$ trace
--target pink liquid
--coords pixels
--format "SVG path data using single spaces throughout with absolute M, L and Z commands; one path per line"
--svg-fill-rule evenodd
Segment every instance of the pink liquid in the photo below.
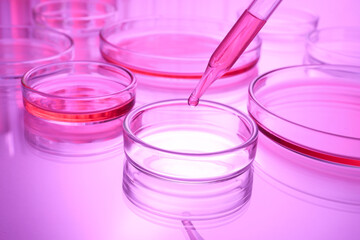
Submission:
M 118 48 L 133 52 L 135 54 L 130 54 L 124 51 L 104 52 L 102 53 L 107 62 L 110 62 L 127 68 L 134 72 L 146 75 L 173 78 L 200 78 L 207 63 L 204 59 L 208 59 L 210 55 L 219 44 L 219 39 L 212 37 L 193 34 L 175 33 L 159 33 L 155 33 L 142 36 L 126 37 L 121 36 L 114 40 Z M 239 74 L 247 71 L 256 65 L 258 58 L 248 57 L 244 57 L 244 59 L 236 65 L 228 75 Z
M 262 20 L 256 17 L 246 10 L 243 14 L 228 33 L 212 55 L 209 62 L 207 67 L 199 83 L 191 95 L 188 100 L 189 105 L 194 106 L 198 104 L 200 98 L 208 87 L 217 79 L 224 75 L 229 70 L 251 42 L 266 22 L 265 20 Z
M 39 117 L 50 120 L 70 122 L 89 122 L 109 120 L 125 115 L 134 105 L 135 100 L 134 95 L 129 93 L 119 94 L 113 94 L 122 91 L 126 86 L 121 84 L 109 81 L 105 83 L 101 78 L 91 77 L 74 77 L 68 78 L 60 78 L 37 85 L 36 89 L 50 96 L 46 97 L 27 92 L 24 98 L 24 107 L 32 114 Z M 57 84 L 53 84 L 56 80 Z M 95 97 L 97 96 L 105 96 L 103 97 Z
M 28 112 L 36 116 L 50 120 L 69 122 L 92 122 L 110 120 L 124 115 L 129 112 L 134 105 L 134 98 L 133 98 L 126 102 L 123 102 L 119 105 L 115 107 L 108 109 L 87 113 L 80 113 L 72 112 L 66 113 L 59 111 L 45 109 L 31 103 L 24 98 L 24 105 Z
M 360 113 L 359 95 L 360 97 L 359 84 L 355 81 L 347 81 L 346 77 L 340 79 L 336 82 L 330 78 L 313 78 L 307 81 L 289 76 L 291 81 L 275 84 L 259 91 L 258 96 L 263 106 L 279 118 L 272 117 L 263 110 L 257 107 L 250 101 L 251 109 L 249 113 L 257 123 L 260 131 L 271 140 L 293 151 L 309 157 L 326 161 L 355 166 L 360 166 L 359 155 L 360 157 L 359 143 L 360 129 L 359 125 Z M 295 123 L 290 125 L 288 122 Z

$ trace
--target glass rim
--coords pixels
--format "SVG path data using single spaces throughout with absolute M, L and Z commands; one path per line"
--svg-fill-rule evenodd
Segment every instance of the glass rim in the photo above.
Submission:
M 360 74 L 360 70 L 358 67 L 350 65 L 341 65 L 321 64 L 314 64 L 310 65 L 299 65 L 284 67 L 270 71 L 259 76 L 250 83 L 248 93 L 249 91 L 249 96 L 256 104 L 259 107 L 266 112 L 275 117 L 292 124 L 300 127 L 304 128 L 321 133 L 339 137 L 351 139 L 360 140 L 360 136 L 359 138 L 346 136 L 332 133 L 315 129 L 315 128 L 308 127 L 303 125 L 286 119 L 274 113 L 261 104 L 259 100 L 257 99 L 253 90 L 255 86 L 258 82 L 259 81 L 270 76 L 271 75 L 276 73 L 294 69 L 300 69 L 304 68 L 305 69 L 309 68 L 313 69 L 320 68 L 332 69 L 336 70 L 338 69 L 340 70 L 345 68 L 350 69 L 357 70 Z
M 204 106 L 216 109 L 219 109 L 228 113 L 231 113 L 239 117 L 247 123 L 251 128 L 249 130 L 250 136 L 246 140 L 246 141 L 239 145 L 228 149 L 214 152 L 198 153 L 191 153 L 174 151 L 163 149 L 147 143 L 138 138 L 135 134 L 130 127 L 130 122 L 140 113 L 155 107 L 159 108 L 160 107 L 167 106 L 173 104 L 188 106 L 187 99 L 169 99 L 155 102 L 141 106 L 135 109 L 130 111 L 126 116 L 123 123 L 124 135 L 125 134 L 135 142 L 147 148 L 168 154 L 188 156 L 201 157 L 211 156 L 225 154 L 237 151 L 244 148 L 256 143 L 258 135 L 258 128 L 253 119 L 246 115 L 240 111 L 230 106 L 220 103 L 212 101 L 206 100 L 201 100 L 198 107 Z
M 50 29 L 45 27 L 40 26 L 22 25 L 16 25 L 6 26 L 0 25 L 0 31 L 7 29 L 16 30 L 33 30 L 37 31 L 48 32 L 55 35 L 63 37 L 68 43 L 68 46 L 65 47 L 64 51 L 61 51 L 53 56 L 36 59 L 31 60 L 13 61 L 7 61 L 4 59 L 5 61 L 0 61 L 0 66 L 13 65 L 11 66 L 15 65 L 20 64 L 18 65 L 27 64 L 34 64 L 49 61 L 56 59 L 57 59 L 63 56 L 71 53 L 74 47 L 74 42 L 73 40 L 68 34 Z M 25 38 L 27 39 L 32 40 L 31 38 Z M 2 37 L 1 39 L 0 37 L 0 43 L 1 41 Z
M 334 31 L 352 31 L 357 30 L 355 31 L 360 31 L 360 26 L 331 26 L 333 27 L 328 27 L 317 29 L 310 34 L 311 35 L 315 35 L 323 32 Z
M 318 70 L 322 69 L 335 70 L 342 70 L 346 69 L 356 73 L 360 73 L 360 69 L 356 66 L 348 65 L 315 64 L 314 64 L 310 65 L 298 65 L 285 67 L 273 70 L 263 74 L 258 77 L 251 82 L 248 89 L 249 99 L 260 109 L 276 119 L 287 123 L 294 127 L 302 129 L 321 134 L 327 136 L 336 137 L 340 139 L 347 139 L 351 140 L 360 141 L 360 137 L 347 136 L 313 128 L 287 119 L 267 109 L 256 96 L 254 89 L 260 80 L 270 77 L 274 74 L 280 73 L 293 70 L 306 69 Z M 262 126 L 249 110 L 248 112 L 250 116 L 255 120 L 258 126 L 259 130 L 266 135 L 270 135 L 278 139 L 282 139 L 282 142 L 286 141 L 285 147 L 295 150 L 297 152 L 306 151 L 301 153 L 306 156 L 315 157 L 312 155 L 316 152 L 322 156 L 315 158 L 326 161 L 327 162 L 351 167 L 355 167 L 360 166 L 359 158 L 353 156 L 350 158 L 344 156 L 344 155 L 333 153 L 304 145 L 300 145 L 295 142 L 282 134 L 266 130 L 267 126 Z M 327 157 L 333 158 L 332 160 L 328 160 Z M 346 158 L 347 160 L 343 160 Z
M 52 63 L 39 66 L 33 68 L 28 71 L 22 76 L 21 80 L 21 84 L 24 89 L 45 97 L 49 98 L 53 98 L 71 100 L 79 100 L 83 99 L 85 100 L 103 98 L 114 96 L 119 94 L 128 92 L 130 90 L 135 88 L 137 82 L 135 77 L 130 70 L 126 69 L 126 68 L 109 63 L 92 61 L 84 61 L 80 60 L 78 61 L 69 61 Z M 113 69 L 119 70 L 124 73 L 129 77 L 130 83 L 124 88 L 119 91 L 110 94 L 106 94 L 97 96 L 79 97 L 70 97 L 58 96 L 42 92 L 35 89 L 27 84 L 27 80 L 35 73 L 44 69 L 54 66 L 63 65 L 68 65 L 70 66 L 78 64 L 86 66 L 93 65 L 100 65 L 112 68 Z
M 313 12 L 306 9 L 292 8 L 289 7 L 285 8 L 281 8 L 281 7 L 275 11 L 277 13 L 282 16 L 286 15 L 290 15 L 294 17 L 294 14 L 297 14 L 296 18 L 297 20 L 301 20 L 300 24 L 317 24 L 317 23 L 319 20 L 319 16 Z M 301 15 L 302 16 L 297 16 L 299 15 Z
M 61 5 L 69 3 L 83 3 L 87 5 L 102 5 L 108 7 L 110 7 L 112 11 L 106 12 L 108 13 L 93 15 L 94 16 L 70 17 L 66 18 L 67 21 L 78 21 L 87 20 L 104 19 L 115 16 L 116 14 L 116 7 L 113 5 L 107 2 L 98 1 L 92 0 L 55 0 L 53 1 L 49 1 L 41 2 L 34 6 L 32 10 L 34 15 L 38 15 L 44 18 L 51 20 L 57 20 L 64 19 L 64 17 L 62 16 L 43 16 L 42 12 L 40 9 L 45 6 L 50 6 L 56 4 L 61 4 Z
M 152 54 L 143 53 L 135 51 L 120 47 L 108 40 L 108 37 L 113 34 L 107 34 L 107 32 L 120 28 L 122 24 L 134 22 L 139 22 L 155 20 L 159 20 L 167 22 L 172 21 L 180 21 L 195 22 L 199 22 L 215 24 L 227 25 L 227 22 L 231 26 L 229 22 L 208 18 L 210 19 L 204 18 L 183 18 L 161 17 L 149 17 L 145 18 L 130 18 L 119 21 L 101 29 L 99 35 L 100 41 L 110 46 L 115 49 L 120 50 L 129 54 L 133 54 L 138 56 L 149 57 L 157 59 L 171 60 L 194 61 L 208 61 L 209 57 L 180 57 L 160 56 Z M 256 36 L 252 42 L 253 44 L 251 48 L 247 48 L 244 52 L 244 54 L 256 51 L 261 47 L 262 41 L 260 37 Z
M 311 47 L 321 50 L 319 49 L 329 52 L 333 52 L 338 53 L 335 49 L 335 52 L 332 48 L 328 48 L 321 46 L 321 43 L 319 43 L 315 40 L 322 34 L 331 33 L 337 33 L 335 39 L 332 35 L 326 39 L 326 42 L 335 41 L 333 40 L 337 41 L 336 37 L 339 37 L 339 33 L 343 34 L 344 33 L 355 33 L 360 35 L 360 27 L 358 26 L 339 26 L 337 27 L 329 27 L 318 29 L 309 34 L 306 42 L 309 47 Z M 360 57 L 360 54 L 346 54 L 350 57 Z M 358 39 L 352 38 L 348 38 L 357 42 Z
M 318 15 L 306 9 L 288 8 L 280 8 L 274 12 L 274 16 L 270 17 L 270 20 L 285 22 L 286 24 L 286 17 L 291 17 L 296 20 L 289 20 L 290 23 L 295 24 L 298 29 L 296 32 L 288 32 L 280 30 L 273 29 L 269 29 L 266 27 L 272 24 L 270 23 L 265 25 L 263 29 L 260 33 L 260 37 L 267 38 L 270 36 L 274 36 L 276 34 L 277 38 L 286 36 L 290 35 L 297 36 L 306 36 L 315 30 L 318 24 L 320 19 Z M 310 26 L 314 26 L 311 31 Z

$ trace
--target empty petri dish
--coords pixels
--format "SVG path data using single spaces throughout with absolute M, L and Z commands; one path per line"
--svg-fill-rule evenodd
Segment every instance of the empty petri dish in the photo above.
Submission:
M 260 33 L 262 39 L 270 41 L 279 41 L 284 43 L 289 43 L 289 41 L 302 41 L 306 40 L 307 36 L 316 29 L 319 20 L 318 16 L 304 9 L 283 8 L 280 4 L 280 7 L 276 10 L 263 28 Z
M 102 30 L 100 34 L 100 50 L 106 61 L 128 68 L 136 74 L 139 84 L 139 102 L 146 103 L 175 98 L 184 98 L 188 97 L 197 84 L 205 70 L 211 55 L 232 26 L 233 24 L 214 20 L 195 18 L 191 19 L 181 18 L 153 18 L 144 19 L 125 20 Z M 239 59 L 230 72 L 222 78 L 215 82 L 204 97 L 216 101 L 221 101 L 227 104 L 233 104 L 245 100 L 246 90 L 249 83 L 257 74 L 256 64 L 259 58 L 261 43 L 260 39 L 256 38 Z
M 314 159 L 334 163 L 360 167 L 360 130 L 358 122 L 360 118 L 360 84 L 359 80 L 360 72 L 357 67 L 347 66 L 315 65 L 299 66 L 280 69 L 264 74 L 251 83 L 249 90 L 249 98 L 248 109 L 250 114 L 256 122 L 264 135 L 281 145 L 291 150 Z
M 304 56 L 306 55 L 306 42 L 309 34 L 316 30 L 319 21 L 319 17 L 308 11 L 303 9 L 282 8 L 281 4 L 269 19 L 259 34 L 262 40 L 261 57 L 259 61 L 259 70 L 261 74 L 278 68 L 283 67 L 302 64 L 304 60 Z
M 68 35 L 40 27 L 26 26 L 1 26 L 0 29 L 0 133 L 11 133 L 11 129 L 17 129 L 21 128 L 17 124 L 19 116 L 21 116 L 22 105 L 21 86 L 20 80 L 24 73 L 34 67 L 44 64 L 55 62 L 66 61 L 71 60 L 73 52 L 73 41 Z
M 34 68 L 23 75 L 22 82 L 23 100 L 26 110 L 35 116 L 52 121 L 68 123 L 74 123 L 89 124 L 107 121 L 124 116 L 133 107 L 135 100 L 135 93 L 136 81 L 131 72 L 121 67 L 105 63 L 73 61 L 45 65 Z
M 338 27 L 334 28 L 321 29 L 314 32 L 308 36 L 307 43 L 307 52 L 305 60 L 305 63 L 314 64 L 332 64 L 353 65 L 360 66 L 360 27 Z
M 176 220 L 204 220 L 219 219 L 237 212 L 249 201 L 251 195 L 252 181 L 252 162 L 255 156 L 257 139 L 257 129 L 255 123 L 248 117 L 242 113 L 228 106 L 208 101 L 202 101 L 196 108 L 188 106 L 186 99 L 162 101 L 143 106 L 132 111 L 127 115 L 124 121 L 124 149 L 126 157 L 124 169 L 123 188 L 128 200 L 139 208 L 158 217 Z
M 0 77 L 2 80 L 2 84 L 6 84 L 11 85 L 16 83 L 20 84 L 20 79 L 25 72 L 36 66 L 54 62 L 66 61 L 72 59 L 73 45 L 73 41 L 68 35 L 48 29 L 40 27 L 24 26 L 14 26 L 4 27 L 0 27 Z
M 33 18 L 36 25 L 45 27 L 69 34 L 74 39 L 75 59 L 78 60 L 99 60 L 101 56 L 99 52 L 99 41 L 98 36 L 100 29 L 116 20 L 116 9 L 114 5 L 108 2 L 100 1 L 68 0 L 45 1 L 36 4 L 33 9 Z

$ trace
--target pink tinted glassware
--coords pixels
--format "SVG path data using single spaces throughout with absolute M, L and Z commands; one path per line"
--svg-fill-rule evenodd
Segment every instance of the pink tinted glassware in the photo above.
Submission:
M 360 166 L 360 128 L 358 122 L 360 118 L 360 84 L 359 79 L 360 73 L 359 68 L 348 66 L 315 65 L 284 68 L 273 71 L 263 75 L 251 83 L 249 92 L 250 94 L 248 106 L 249 112 L 257 123 L 260 129 L 264 134 L 278 143 L 298 153 L 317 159 L 334 163 L 356 166 Z
M 312 64 L 336 64 L 351 65 L 360 66 L 360 27 L 337 27 L 333 28 L 320 29 L 310 34 L 307 39 L 306 50 L 307 52 L 305 60 L 305 63 Z
M 315 31 L 318 25 L 319 17 L 311 12 L 298 8 L 286 8 L 285 5 L 280 5 L 259 33 L 259 35 L 263 42 L 261 53 L 261 58 L 259 61 L 259 72 L 262 74 L 271 70 L 294 65 L 299 65 L 303 63 L 306 52 L 306 43 L 308 35 Z
M 46 159 L 53 161 L 75 163 L 98 161 L 103 160 L 101 156 L 105 154 L 107 155 L 117 151 L 117 155 L 122 154 L 123 150 L 123 135 L 122 126 L 123 118 L 114 119 L 110 121 L 106 121 L 96 124 L 71 123 L 71 124 L 62 122 L 52 121 L 35 116 L 25 110 L 24 115 L 24 131 L 23 133 L 25 141 L 28 146 L 30 151 Z
M 100 34 L 101 40 L 101 53 L 107 61 L 129 68 L 136 74 L 139 84 L 138 90 L 140 103 L 145 103 L 174 98 L 187 98 L 200 79 L 211 55 L 231 27 L 231 23 L 208 19 L 188 18 L 171 18 L 153 17 L 146 19 L 135 19 L 122 21 L 115 25 L 103 29 Z M 261 42 L 257 37 L 235 64 L 231 71 L 213 85 L 205 98 L 216 101 L 221 101 L 229 105 L 239 105 L 246 102 L 246 90 L 249 83 L 257 74 L 256 65 L 259 57 Z
M 359 68 L 353 66 L 327 65 L 311 65 L 297 66 L 279 69 L 263 75 L 251 83 L 249 90 L 248 110 L 260 129 L 258 150 L 256 165 L 267 178 L 271 182 L 280 187 L 290 194 L 309 202 L 343 211 L 360 213 L 360 130 L 359 126 L 360 112 L 360 84 L 359 80 L 360 72 Z
M 53 30 L 40 27 L 22 26 L 0 27 L 0 77 L 3 84 L 11 85 L 16 83 L 19 84 L 19 80 L 26 71 L 36 66 L 54 62 L 66 61 L 72 59 L 73 47 L 73 40 L 67 35 Z
M 15 124 L 20 115 L 19 109 L 22 109 L 22 100 L 20 82 L 22 75 L 31 68 L 44 64 L 55 62 L 66 61 L 72 59 L 73 47 L 73 42 L 71 38 L 65 34 L 39 27 L 25 26 L 2 26 L 0 29 L 0 133 L 6 133 L 11 134 L 12 131 L 16 131 L 22 127 Z M 14 148 L 15 142 L 7 141 L 8 143 L 1 145 L 8 149 L 2 149 L 3 152 Z
M 189 105 L 196 106 L 208 87 L 215 81 L 228 72 L 237 60 L 256 36 L 257 34 L 264 25 L 266 21 L 281 2 L 281 0 L 253 0 L 247 9 L 244 11 L 213 53 L 210 58 L 209 62 L 202 77 L 194 90 L 189 97 L 188 100 Z
M 116 7 L 108 2 L 88 0 L 68 0 L 62 1 L 56 0 L 54 1 L 47 1 L 41 2 L 34 6 L 33 11 L 33 17 L 36 24 L 40 26 L 46 27 L 69 34 L 74 39 L 75 59 L 78 60 L 102 60 L 99 51 L 99 41 L 98 36 L 100 29 L 116 20 Z
M 23 99 L 26 110 L 34 115 L 48 120 L 71 123 L 89 124 L 111 120 L 123 116 L 133 107 L 135 100 L 135 93 L 136 81 L 131 72 L 123 68 L 106 63 L 78 61 L 72 62 L 65 62 L 45 65 L 31 69 L 23 76 L 22 81 Z
M 186 99 L 164 101 L 146 105 L 130 112 L 124 120 L 124 148 L 126 157 L 124 171 L 123 187 L 125 194 L 130 201 L 139 208 L 153 215 L 153 218 L 161 218 L 177 220 L 214 220 L 223 218 L 239 211 L 248 201 L 251 195 L 252 177 L 252 162 L 255 156 L 257 137 L 257 129 L 255 123 L 241 112 L 222 104 L 204 101 L 196 108 L 188 106 Z

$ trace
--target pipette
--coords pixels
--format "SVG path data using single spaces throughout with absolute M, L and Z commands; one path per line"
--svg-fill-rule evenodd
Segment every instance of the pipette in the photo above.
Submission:
M 279 4 L 280 4 L 281 0 L 254 0 L 237 21 L 219 45 L 212 55 L 204 74 L 196 87 L 188 99 L 188 104 L 195 107 L 198 103 L 200 98 L 208 87 L 216 80 L 221 77 L 227 72 L 229 71 L 236 61 L 255 37 L 262 27 L 263 27 L 267 20 Z

